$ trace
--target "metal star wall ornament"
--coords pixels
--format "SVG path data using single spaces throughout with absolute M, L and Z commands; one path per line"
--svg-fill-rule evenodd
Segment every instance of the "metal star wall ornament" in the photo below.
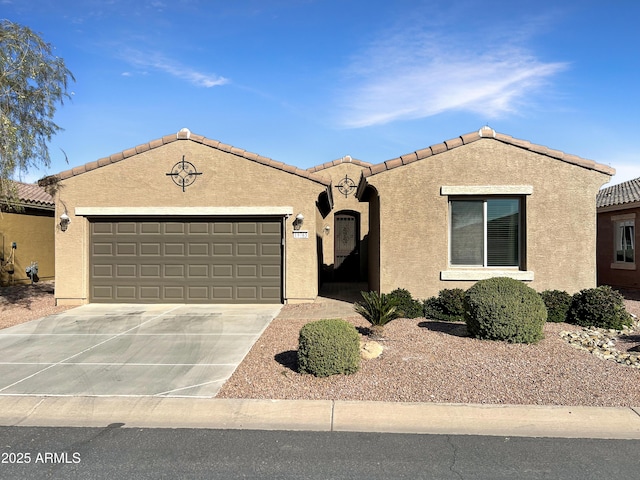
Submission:
M 354 192 L 356 188 L 356 185 L 354 181 L 346 175 L 343 180 L 342 178 L 336 186 L 339 192 L 346 197 Z
M 171 171 L 165 175 L 170 176 L 175 184 L 181 187 L 183 192 L 185 192 L 185 188 L 193 184 L 198 176 L 203 173 L 197 171 L 196 167 L 192 163 L 185 160 L 185 156 L 183 154 L 182 160 L 178 162 L 172 167 Z

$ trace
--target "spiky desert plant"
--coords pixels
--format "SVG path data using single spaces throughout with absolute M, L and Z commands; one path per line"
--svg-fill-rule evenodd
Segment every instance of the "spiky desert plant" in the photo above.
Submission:
M 370 330 L 373 336 L 381 336 L 385 325 L 399 316 L 397 309 L 397 301 L 387 295 L 373 291 L 367 292 L 362 291 L 361 294 L 363 300 L 354 304 L 355 311 L 366 319 L 371 325 Z

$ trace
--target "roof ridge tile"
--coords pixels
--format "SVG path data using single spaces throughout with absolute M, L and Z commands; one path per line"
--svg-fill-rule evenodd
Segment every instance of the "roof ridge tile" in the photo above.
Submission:
M 218 150 L 224 151 L 237 156 L 299 176 L 329 187 L 331 181 L 322 176 L 311 173 L 294 166 L 288 165 L 254 153 L 199 135 L 191 133 L 188 129 L 182 129 L 177 134 L 167 135 L 132 148 L 127 149 L 85 164 L 51 175 L 39 180 L 38 184 L 42 186 L 47 185 L 105 166 L 160 147 L 176 141 L 193 141 Z
M 532 143 L 527 140 L 517 139 L 509 135 L 499 133 L 487 126 L 483 126 L 478 132 L 471 132 L 422 149 L 369 167 L 363 174 L 365 178 L 399 166 L 436 155 L 482 139 L 496 140 L 500 142 L 530 151 L 585 168 L 598 171 L 608 175 L 615 175 L 615 170 L 608 166 L 574 155 L 567 154 L 562 151 L 551 149 L 545 146 Z

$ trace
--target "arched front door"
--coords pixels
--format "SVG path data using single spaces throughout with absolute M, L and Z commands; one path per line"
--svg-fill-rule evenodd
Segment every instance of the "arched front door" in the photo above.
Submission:
M 334 278 L 337 280 L 358 280 L 360 268 L 360 215 L 356 212 L 347 212 L 343 211 L 335 214 L 334 219 Z

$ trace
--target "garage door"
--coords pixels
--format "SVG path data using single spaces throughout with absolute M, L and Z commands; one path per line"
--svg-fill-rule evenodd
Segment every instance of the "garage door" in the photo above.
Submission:
M 282 224 L 279 218 L 261 219 L 223 219 L 191 220 L 167 219 L 163 220 L 117 219 L 91 221 L 90 292 L 92 302 L 130 303 L 280 303 L 282 299 Z

